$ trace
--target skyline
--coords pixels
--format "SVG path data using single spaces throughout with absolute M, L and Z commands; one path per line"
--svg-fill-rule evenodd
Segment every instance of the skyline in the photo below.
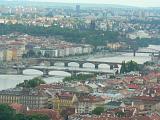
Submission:
M 92 4 L 107 4 L 122 5 L 130 6 L 145 7 L 160 7 L 160 0 L 97 0 L 99 1 L 95 0 L 29 0 L 32 1 L 45 2 L 49 2 L 64 3 L 85 3 L 89 4 L 87 3 Z

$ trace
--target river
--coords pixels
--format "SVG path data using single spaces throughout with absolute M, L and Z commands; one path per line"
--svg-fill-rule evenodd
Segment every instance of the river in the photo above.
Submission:
M 108 62 L 117 62 L 128 61 L 132 60 L 137 62 L 137 63 L 141 64 L 147 61 L 151 60 L 151 57 L 149 53 L 137 53 L 135 57 L 134 58 L 133 53 L 119 53 L 115 55 L 114 54 L 106 55 L 88 56 L 87 60 L 99 61 Z M 24 75 L 0 75 L 0 90 L 10 88 L 12 88 L 16 86 L 16 84 L 23 82 L 25 80 L 31 79 L 38 76 L 39 76 L 43 74 L 39 71 L 31 70 L 25 70 L 24 73 Z M 69 76 L 69 74 L 64 74 L 66 73 L 58 71 L 54 71 L 50 73 L 55 75 L 56 76 L 44 78 L 44 80 L 48 83 L 57 82 L 61 82 L 65 76 Z M 84 64 L 84 67 L 88 68 L 93 69 L 94 66 L 92 64 L 88 63 Z M 107 65 L 100 65 L 99 68 L 102 69 L 109 69 L 109 66 Z M 156 45 L 158 46 L 149 46 L 149 48 L 156 49 L 160 50 L 160 46 Z M 70 63 L 69 66 L 72 67 L 78 67 L 78 64 L 74 63 Z M 58 64 L 55 65 L 57 66 L 62 66 L 62 64 L 60 63 Z M 56 74 L 56 75 L 54 74 L 55 72 Z

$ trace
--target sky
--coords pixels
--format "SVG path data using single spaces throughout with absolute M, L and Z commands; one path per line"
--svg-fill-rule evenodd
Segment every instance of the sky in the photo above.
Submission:
M 45 1 L 50 2 L 57 2 L 61 3 L 59 2 L 66 3 L 91 3 L 106 4 L 110 4 L 125 5 L 133 6 L 144 7 L 160 7 L 160 0 L 31 0 L 34 1 L 40 1 L 45 2 L 43 1 L 47 2 Z

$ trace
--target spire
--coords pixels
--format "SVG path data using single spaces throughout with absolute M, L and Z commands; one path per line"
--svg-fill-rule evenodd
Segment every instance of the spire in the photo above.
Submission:
M 74 93 L 74 95 L 72 99 L 72 103 L 77 103 L 78 101 L 78 99 L 76 95 Z

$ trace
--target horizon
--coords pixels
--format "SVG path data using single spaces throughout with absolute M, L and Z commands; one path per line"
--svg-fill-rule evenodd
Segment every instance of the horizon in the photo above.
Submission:
M 38 2 L 45 2 L 60 3 L 66 3 L 81 4 L 98 4 L 113 5 L 121 5 L 126 6 L 141 7 L 160 7 L 160 0 L 102 0 L 96 1 L 98 0 L 91 0 L 93 1 L 89 0 L 60 0 L 62 1 L 56 0 L 29 0 L 27 1 Z

